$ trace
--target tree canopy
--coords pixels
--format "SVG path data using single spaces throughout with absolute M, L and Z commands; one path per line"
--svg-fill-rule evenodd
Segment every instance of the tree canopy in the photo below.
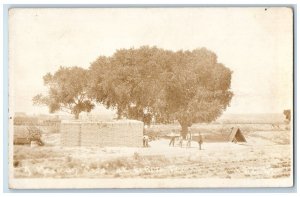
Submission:
M 78 67 L 61 67 L 53 74 L 49 73 L 44 76 L 44 84 L 48 89 L 48 94 L 45 96 L 41 94 L 36 95 L 33 99 L 33 103 L 47 105 L 51 113 L 59 110 L 63 110 L 73 114 L 78 119 L 80 112 L 90 112 L 94 107 L 93 100 L 109 108 L 117 109 L 118 117 L 126 117 L 132 119 L 142 120 L 148 125 L 153 117 L 156 122 L 163 123 L 178 121 L 182 128 L 182 136 L 186 136 L 189 127 L 194 123 L 208 123 L 217 119 L 226 109 L 229 105 L 233 94 L 230 90 L 232 71 L 217 61 L 217 55 L 213 52 L 204 48 L 197 49 L 190 51 L 176 51 L 166 50 L 155 47 L 144 46 L 137 49 L 122 49 L 118 50 L 111 56 L 100 56 L 93 62 L 88 70 Z
M 53 74 L 49 73 L 43 76 L 44 84 L 48 89 L 47 95 L 37 94 L 33 99 L 33 103 L 36 105 L 44 105 L 48 106 L 50 114 L 60 110 L 65 111 L 74 115 L 77 120 L 80 113 L 83 112 L 89 112 L 95 107 L 91 99 L 87 97 L 87 91 L 89 78 L 88 71 L 82 68 L 78 67 L 60 67 L 58 71 Z
M 134 48 L 117 50 L 111 57 L 100 56 L 97 60 L 92 63 L 89 70 L 91 79 L 89 85 L 89 94 L 91 98 L 95 98 L 97 102 L 104 104 L 107 108 L 116 108 L 119 116 L 146 121 L 153 117 L 157 122 L 168 123 L 176 120 L 182 125 L 182 135 L 185 137 L 187 133 L 187 128 L 194 123 L 208 123 L 215 120 L 220 116 L 230 103 L 233 94 L 230 90 L 232 71 L 217 61 L 217 55 L 205 48 L 197 49 L 190 51 L 177 51 L 175 52 L 154 47 L 145 46 L 134 50 Z

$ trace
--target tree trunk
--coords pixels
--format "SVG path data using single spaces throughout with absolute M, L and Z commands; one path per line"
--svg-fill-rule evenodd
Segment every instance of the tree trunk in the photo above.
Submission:
M 117 114 L 117 118 L 119 121 L 122 117 L 121 113 L 119 111 Z
M 120 119 L 122 119 L 122 111 L 120 107 L 118 105 L 117 110 L 117 117 L 118 121 Z
M 75 114 L 75 119 L 78 120 L 79 118 L 79 113 L 75 113 L 74 116 Z
M 188 133 L 188 124 L 183 124 L 185 123 L 181 124 L 182 129 L 181 130 L 181 135 L 183 138 L 183 140 L 184 138 L 185 140 Z

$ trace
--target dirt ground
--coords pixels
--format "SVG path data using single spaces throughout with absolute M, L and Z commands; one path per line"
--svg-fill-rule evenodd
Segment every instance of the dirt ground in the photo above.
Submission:
M 197 142 L 192 142 L 191 148 L 181 147 L 175 142 L 175 147 L 169 147 L 169 142 L 166 138 L 150 142 L 150 148 L 145 148 L 111 147 L 107 148 L 95 147 L 59 147 L 59 134 L 48 133 L 43 136 L 46 143 L 44 147 L 14 146 L 14 176 L 17 178 L 86 178 L 111 178 L 115 177 L 124 178 L 131 178 L 135 177 L 142 178 L 216 178 L 236 179 L 241 178 L 261 179 L 286 178 L 291 175 L 292 166 L 290 135 L 290 131 L 256 131 L 246 135 L 247 143 L 232 143 L 228 142 L 204 143 L 200 151 Z

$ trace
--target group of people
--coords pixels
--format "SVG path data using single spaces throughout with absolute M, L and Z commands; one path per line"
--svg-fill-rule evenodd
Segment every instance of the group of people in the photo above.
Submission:
M 192 135 L 190 131 L 186 138 L 182 137 L 184 136 L 179 136 L 179 146 L 182 147 L 183 147 L 183 142 L 186 141 L 186 146 L 187 148 L 191 147 L 192 137 Z M 173 131 L 170 135 L 170 139 L 169 146 L 173 146 L 174 148 L 176 138 L 178 137 L 176 135 Z M 203 137 L 199 131 L 196 141 L 197 141 L 199 146 L 199 150 L 203 149 L 202 148 L 203 141 Z M 149 136 L 145 135 L 143 137 L 143 147 L 149 147 Z
M 187 149 L 189 147 L 191 147 L 192 135 L 190 131 L 188 135 L 185 140 L 183 136 L 179 136 L 179 146 L 182 147 L 183 145 L 183 141 L 186 140 L 187 140 L 186 145 Z M 173 131 L 170 135 L 171 138 L 170 139 L 169 146 L 173 146 L 174 148 L 175 141 L 177 137 Z M 203 137 L 199 131 L 198 136 L 198 137 L 197 141 L 199 145 L 199 150 L 203 149 L 202 148 L 203 141 Z

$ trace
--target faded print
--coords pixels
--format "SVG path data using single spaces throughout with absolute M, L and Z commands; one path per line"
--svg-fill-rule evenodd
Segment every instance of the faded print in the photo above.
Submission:
M 293 185 L 293 14 L 290 8 L 259 8 L 162 8 L 36 9 L 10 9 L 9 14 L 9 65 L 10 137 L 9 142 L 10 188 L 129 188 L 224 187 L 288 187 Z

